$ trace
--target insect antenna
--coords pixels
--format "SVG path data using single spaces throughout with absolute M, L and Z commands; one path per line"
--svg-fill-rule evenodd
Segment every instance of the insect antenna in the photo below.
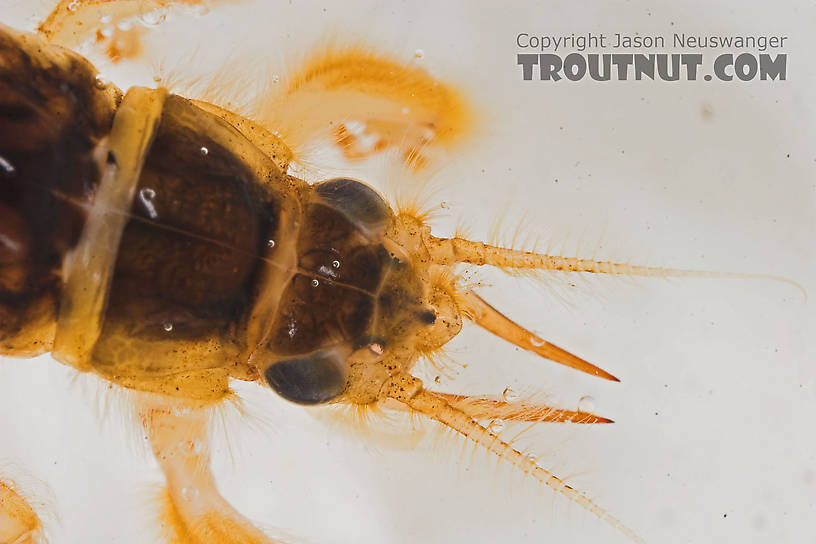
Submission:
M 525 474 L 529 475 L 603 520 L 637 543 L 644 543 L 643 539 L 604 509 L 556 476 L 536 463 L 533 459 L 514 448 L 462 410 L 454 406 L 445 398 L 423 388 L 422 382 L 414 376 L 399 374 L 384 386 L 386 395 L 405 404 L 410 408 L 431 418 L 454 430 L 473 442 L 491 452 L 501 459 L 510 463 Z
M 484 243 L 456 237 L 452 238 L 440 238 L 428 235 L 425 243 L 433 263 L 441 265 L 454 265 L 460 263 L 479 265 L 489 265 L 511 270 L 526 269 L 632 276 L 665 277 L 720 278 L 766 280 L 785 283 L 798 289 L 807 300 L 807 293 L 803 286 L 791 279 L 765 274 L 707 271 L 635 265 L 599 260 L 575 258 L 500 247 Z

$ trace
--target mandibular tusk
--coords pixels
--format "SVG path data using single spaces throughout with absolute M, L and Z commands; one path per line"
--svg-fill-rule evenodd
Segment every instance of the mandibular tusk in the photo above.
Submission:
M 483 328 L 517 346 L 537 354 L 550 360 L 577 370 L 612 381 L 620 381 L 618 378 L 598 367 L 546 341 L 512 321 L 474 292 L 470 290 L 463 298 L 466 307 L 465 311 L 469 318 Z

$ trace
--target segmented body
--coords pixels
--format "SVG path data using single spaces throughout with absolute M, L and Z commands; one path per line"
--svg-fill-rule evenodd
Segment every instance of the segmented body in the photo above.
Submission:
M 2 176 L 0 234 L 0 349 L 4 355 L 31 356 L 49 351 L 57 360 L 143 394 L 136 401 L 146 433 L 168 483 L 163 517 L 171 543 L 269 541 L 219 495 L 209 470 L 209 449 L 201 445 L 206 439 L 207 408 L 230 396 L 229 379 L 260 381 L 288 400 L 303 404 L 338 402 L 364 407 L 392 399 L 447 426 L 590 511 L 636 541 L 640 538 L 613 516 L 478 422 L 484 419 L 602 423 L 611 421 L 582 411 L 561 410 L 523 401 L 456 396 L 427 390 L 410 371 L 421 357 L 435 354 L 460 331 L 465 318 L 523 349 L 610 381 L 616 377 L 546 341 L 510 320 L 460 281 L 452 269 L 460 263 L 579 272 L 659 275 L 676 271 L 546 255 L 501 248 L 458 238 L 436 238 L 418 210 L 392 210 L 382 197 L 362 182 L 341 178 L 310 185 L 286 172 L 292 153 L 283 142 L 256 123 L 214 105 L 177 96 L 164 89 L 132 88 L 125 93 L 100 79 L 91 65 L 76 53 L 3 27 L 0 31 L 0 114 Z M 298 77 L 289 97 L 294 105 L 320 101 L 324 93 L 337 101 L 314 126 L 320 127 L 344 105 L 375 117 L 374 128 L 382 146 L 418 141 L 423 146 L 436 128 L 443 144 L 452 141 L 451 115 L 462 126 L 467 116 L 457 95 L 422 72 L 355 49 L 321 55 L 304 72 L 312 75 L 305 91 Z M 395 113 L 392 101 L 409 95 L 427 107 L 416 119 Z M 416 148 L 405 151 L 416 168 Z
M 373 192 L 354 182 L 337 181 L 312 187 L 285 173 L 287 150 L 281 142 L 278 154 L 264 154 L 210 105 L 207 111 L 189 100 L 158 90 L 136 89 L 124 96 L 111 86 L 100 86 L 91 66 L 64 50 L 47 72 L 25 73 L 25 68 L 39 62 L 22 37 L 5 30 L 2 48 L 17 57 L 4 74 L 2 133 L 25 136 L 1 142 L 0 154 L 5 162 L 3 196 L 6 253 L 2 262 L 2 343 L 5 354 L 32 355 L 48 351 L 61 360 L 131 388 L 187 398 L 216 401 L 228 391 L 228 377 L 254 379 L 251 364 L 260 359 L 264 364 L 347 343 L 353 351 L 371 337 L 370 322 L 374 312 L 392 313 L 396 298 L 386 291 L 377 299 L 383 272 L 391 260 L 377 239 L 390 211 Z M 344 377 L 325 375 L 335 389 L 339 393 Z

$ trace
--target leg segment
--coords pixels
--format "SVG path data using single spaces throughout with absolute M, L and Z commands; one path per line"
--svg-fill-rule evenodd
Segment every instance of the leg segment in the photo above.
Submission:
M 341 48 L 327 47 L 307 60 L 303 68 L 290 76 L 280 93 L 261 106 L 259 113 L 262 121 L 279 132 L 285 141 L 295 149 L 301 149 L 314 138 L 330 133 L 349 160 L 362 159 L 390 148 L 397 149 L 404 161 L 413 168 L 421 168 L 437 147 L 449 147 L 459 142 L 473 123 L 473 113 L 458 91 L 432 77 L 424 69 L 395 61 L 360 47 Z
M 13 483 L 0 481 L 0 544 L 45 544 L 42 522 L 34 510 Z
M 140 407 L 142 421 L 156 457 L 165 475 L 167 486 L 162 499 L 162 520 L 166 539 L 173 544 L 270 544 L 274 542 L 233 508 L 219 493 L 210 466 L 210 456 L 207 428 L 209 410 L 203 406 L 187 403 L 173 403 L 169 401 L 157 403 L 144 402 Z
M 163 20 L 167 9 L 177 5 L 195 6 L 204 4 L 206 0 L 61 0 L 57 5 L 38 27 L 38 32 L 51 42 L 70 48 L 75 48 L 85 42 L 93 39 L 105 52 L 113 62 L 138 56 L 142 52 L 141 39 L 146 29 L 142 24 L 122 24 L 133 19 L 148 24 L 157 24 Z M 212 5 L 219 0 L 208 0 L 207 4 Z

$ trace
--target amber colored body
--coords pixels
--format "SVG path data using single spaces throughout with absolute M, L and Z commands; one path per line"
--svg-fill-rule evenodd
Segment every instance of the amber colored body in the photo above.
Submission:
M 131 208 L 115 211 L 127 215 L 110 278 L 110 287 L 99 336 L 91 351 L 90 366 L 106 379 L 134 389 L 203 400 L 216 400 L 228 392 L 228 377 L 256 378 L 245 369 L 258 348 L 268 363 L 281 356 L 305 355 L 329 345 L 347 346 L 349 352 L 365 343 L 383 273 L 390 260 L 378 239 L 381 235 L 355 223 L 366 218 L 350 217 L 303 182 L 283 173 L 280 165 L 259 150 L 228 122 L 173 94 L 164 100 L 161 115 L 143 164 Z M 17 79 L 9 80 L 0 99 L 4 106 L 0 132 L 26 135 L 0 143 L 0 154 L 13 167 L 3 184 L 4 234 L 20 250 L 3 258 L 0 333 L 5 353 L 32 355 L 53 350 L 58 360 L 63 354 L 53 348 L 61 296 L 63 261 L 77 243 L 103 169 L 93 147 L 105 137 L 117 109 L 113 99 L 100 120 L 73 121 L 90 110 L 87 101 L 120 96 L 108 89 L 99 90 L 89 65 L 75 87 L 63 84 L 68 75 L 55 66 L 48 83 L 22 89 Z M 40 105 L 42 91 L 54 94 L 50 100 L 75 105 L 68 114 L 72 122 L 54 130 L 62 115 Z M 30 66 L 32 59 L 5 33 L 5 47 L 22 56 L 19 63 Z M 47 315 L 26 316 L 26 309 L 46 305 Z M 273 318 L 258 328 L 252 318 L 260 312 Z M 382 311 L 393 315 L 395 302 L 385 301 Z M 389 216 L 378 218 L 380 231 Z
M 316 55 L 268 105 L 284 137 L 273 135 L 270 128 L 205 101 L 191 100 L 158 89 L 132 88 L 125 93 L 98 79 L 94 68 L 79 55 L 45 40 L 66 33 L 74 16 L 79 27 L 111 2 L 95 0 L 78 9 L 62 1 L 35 37 L 0 26 L 0 354 L 27 357 L 50 351 L 57 360 L 136 392 L 133 397 L 168 486 L 162 500 L 167 539 L 182 544 L 273 542 L 222 499 L 210 472 L 206 430 L 210 407 L 231 396 L 230 379 L 257 381 L 297 404 L 340 402 L 363 407 L 394 400 L 453 429 L 638 540 L 637 536 L 604 510 L 514 448 L 477 420 L 489 419 L 601 423 L 610 421 L 588 413 L 554 409 L 542 405 L 428 391 L 410 372 L 419 358 L 435 354 L 460 330 L 465 318 L 526 350 L 599 377 L 615 380 L 614 376 L 544 340 L 511 321 L 461 282 L 454 269 L 459 263 L 594 273 L 657 275 L 685 272 L 568 258 L 500 248 L 459 238 L 435 238 L 418 210 L 392 209 L 380 195 L 361 182 L 339 178 L 310 185 L 286 173 L 296 145 L 322 131 L 331 131 L 350 159 L 361 156 L 353 136 L 335 122 L 343 117 L 363 119 L 376 142 L 370 153 L 397 146 L 410 168 L 421 169 L 435 145 L 451 146 L 472 121 L 468 108 L 456 92 L 424 72 L 359 49 L 332 50 Z M 133 2 L 121 2 L 123 12 L 134 9 Z

